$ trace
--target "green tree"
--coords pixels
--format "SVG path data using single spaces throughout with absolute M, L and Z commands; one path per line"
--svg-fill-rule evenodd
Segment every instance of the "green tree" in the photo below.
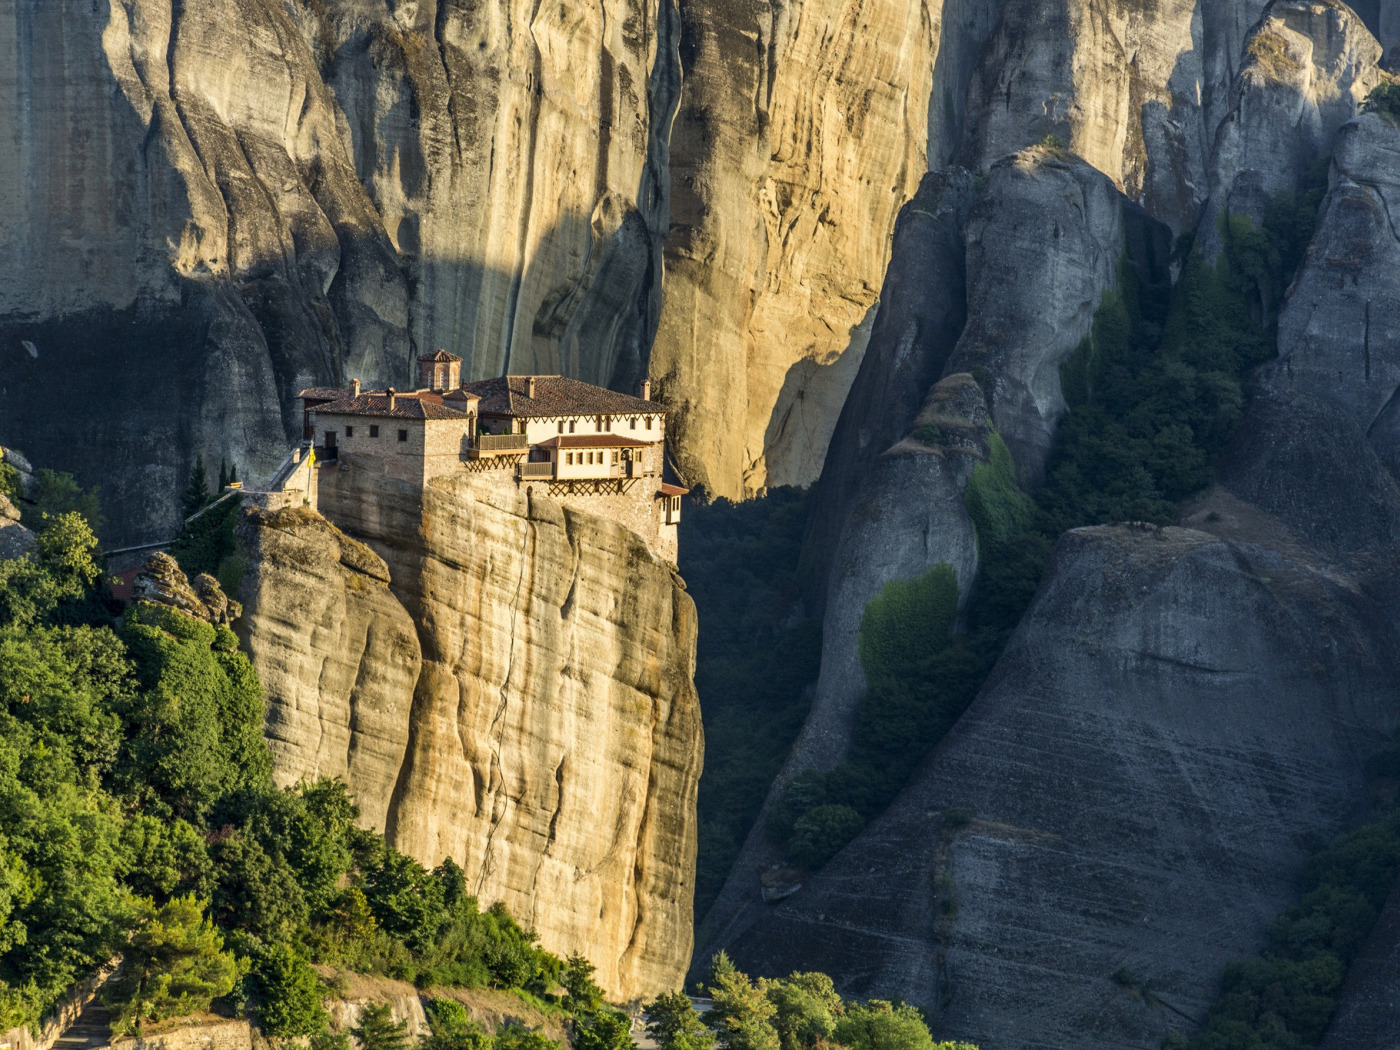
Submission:
M 854 807 L 844 804 L 825 804 L 808 809 L 795 821 L 787 849 L 788 855 L 796 862 L 812 869 L 818 868 L 856 836 L 864 826 L 865 820 Z
M 208 1010 L 213 1000 L 231 992 L 240 975 L 240 965 L 232 953 L 225 951 L 223 938 L 205 915 L 205 904 L 192 896 L 182 896 L 159 906 L 149 899 L 137 901 L 134 930 L 126 950 L 122 971 L 112 994 L 118 1007 L 116 1027 L 136 1032 L 142 1023 Z
M 864 1004 L 850 1004 L 835 1025 L 835 1040 L 850 1050 L 936 1050 L 926 1023 L 917 1009 L 904 1003 L 895 1004 L 885 1001 L 873 1000 Z
M 495 1050 L 561 1050 L 559 1042 L 548 1037 L 517 1022 L 512 1021 L 503 1026 L 496 1034 L 493 1041 Z
M 310 1035 L 325 1029 L 329 1017 L 323 1006 L 323 993 L 320 979 L 303 954 L 289 945 L 273 943 L 258 954 L 251 975 L 260 1027 L 268 1035 L 283 1037 Z
M 662 1050 L 712 1050 L 714 1042 L 713 1036 L 696 1010 L 691 999 L 682 992 L 678 991 L 673 993 L 664 993 L 642 1006 L 647 1022 L 647 1032 Z
M 596 1011 L 603 1002 L 603 991 L 593 978 L 596 969 L 587 958 L 576 952 L 568 956 L 559 980 L 566 993 L 563 1004 L 566 1010 L 575 1014 L 587 1014 Z
M 820 972 L 794 972 L 788 978 L 761 982 L 764 993 L 775 1009 L 773 1024 L 779 1035 L 783 1050 L 806 1050 L 831 1039 L 837 1018 L 842 1015 L 843 1005 L 830 977 Z
M 717 1045 L 724 1050 L 779 1050 L 779 1036 L 771 1020 L 776 1012 L 775 1006 L 747 976 L 736 968 L 726 953 L 721 951 L 712 959 L 710 977 L 706 990 L 713 1000 L 713 1006 L 704 1020 L 715 1033 Z
M 100 530 L 104 523 L 98 489 L 82 489 L 71 474 L 41 468 L 34 473 L 35 482 L 29 503 L 21 505 L 21 518 L 24 525 L 36 531 L 43 529 L 47 521 L 73 513 L 84 519 L 94 531 Z
M 493 1039 L 479 1025 L 470 1019 L 464 1006 L 460 1003 L 450 999 L 434 998 L 427 1003 L 425 1009 L 430 1031 L 428 1036 L 419 1041 L 423 1050 L 491 1050 Z
M 9 624 L 23 627 L 53 619 L 66 606 L 78 606 L 87 599 L 100 572 L 95 560 L 97 538 L 81 515 L 71 512 L 45 519 L 36 537 L 36 549 L 22 558 L 0 561 L 0 625 Z
M 610 1009 L 598 1010 L 583 1018 L 576 1019 L 573 1028 L 573 1050 L 633 1050 L 635 1044 L 631 1036 L 631 1021 L 627 1015 Z
M 237 639 L 225 628 L 218 628 L 164 606 L 141 603 L 129 609 L 121 634 L 137 668 L 140 687 L 123 712 L 128 736 L 118 776 L 124 790 L 188 820 L 201 819 L 216 801 L 239 789 L 264 784 L 270 775 L 270 759 L 262 737 L 263 703 L 261 686 L 246 656 L 237 651 Z
M 197 454 L 196 460 L 191 469 L 185 490 L 181 498 L 181 504 L 185 516 L 189 517 L 205 506 L 210 500 L 207 475 L 202 453 Z
M 361 1050 L 407 1050 L 409 1043 L 406 1021 L 393 1021 L 391 1005 L 370 1003 L 362 1008 L 358 1024 L 350 1029 Z

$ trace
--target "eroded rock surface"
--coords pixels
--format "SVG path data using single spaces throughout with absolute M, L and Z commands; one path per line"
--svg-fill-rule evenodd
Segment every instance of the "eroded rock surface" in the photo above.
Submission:
M 1201 243 L 1208 256 L 1214 258 L 1222 243 L 1218 226 L 1222 215 L 1242 216 L 1257 224 L 1263 220 L 1269 202 L 1276 194 L 1299 191 L 1311 168 L 1332 153 L 1339 128 L 1352 119 L 1380 79 L 1381 46 L 1348 5 L 1332 0 L 1272 0 L 1245 43 L 1242 68 L 1230 88 L 1231 107 L 1216 136 L 1210 180 L 1211 197 L 1202 222 Z
M 1318 231 L 1279 322 L 1279 360 L 1265 375 L 1269 387 L 1334 404 L 1368 435 L 1390 470 L 1400 472 L 1400 301 L 1400 243 L 1392 217 L 1400 214 L 1400 126 L 1381 114 L 1366 114 L 1341 129 L 1335 157 L 1331 190 L 1323 206 Z
M 650 373 L 679 415 L 674 425 L 682 474 L 717 495 L 733 498 L 777 485 L 810 483 L 817 476 L 843 400 L 861 362 L 898 209 L 913 195 L 925 170 L 930 86 L 941 26 L 940 4 L 891 0 L 806 0 L 785 6 L 693 0 L 680 5 L 686 85 L 671 142 L 671 231 L 665 246 L 666 288 Z
M 696 624 L 693 604 L 671 568 L 654 557 L 641 539 L 620 526 L 481 479 L 439 480 L 425 490 L 363 472 L 346 456 L 347 469 L 323 473 L 321 503 L 345 530 L 369 543 L 376 556 L 312 515 L 284 530 L 277 515 L 256 520 L 258 551 L 244 623 L 255 664 L 274 698 L 269 716 L 278 776 L 293 780 L 304 771 L 341 772 L 371 819 L 381 819 L 391 843 L 430 865 L 453 856 L 484 903 L 501 900 L 556 953 L 583 952 L 598 966 L 597 980 L 619 1001 L 677 987 L 689 961 L 696 838 L 695 803 L 703 749 L 698 702 L 692 682 Z
M 254 511 L 241 518 L 237 531 L 250 565 L 240 590 L 246 599 L 245 613 L 236 627 L 264 686 L 267 701 L 266 734 L 273 757 L 278 782 L 292 785 L 303 778 L 340 777 L 351 788 L 366 825 L 383 832 L 408 744 L 413 696 L 422 661 L 413 619 L 389 590 L 389 571 L 380 557 L 307 508 L 288 508 L 274 512 Z
M 983 693 L 894 806 L 799 893 L 770 910 L 770 919 L 733 944 L 736 959 L 766 973 L 804 965 L 842 974 L 848 991 L 902 996 L 933 1010 L 940 1034 L 1023 1048 L 1078 1047 L 1090 1031 L 1096 1046 L 1149 1048 L 1184 1023 L 1174 1013 L 1149 1007 L 1112 979 L 1121 970 L 1147 982 L 1160 1000 L 1194 1018 L 1203 1015 L 1225 962 L 1256 951 L 1273 916 L 1293 901 L 1308 834 L 1338 831 L 1362 789 L 1361 756 L 1398 725 L 1394 622 L 1349 580 L 1266 547 L 1188 529 L 1083 529 L 1062 539 L 1049 578 Z M 1324 618 L 1337 628 L 1320 635 L 1312 626 Z
M 945 367 L 947 372 L 971 372 L 984 386 L 994 423 L 1029 484 L 1038 485 L 1058 422 L 1067 408 L 1060 386 L 1060 366 L 1090 332 L 1094 315 L 1106 292 L 1117 289 L 1124 254 L 1138 264 L 1145 281 L 1164 278 L 1170 246 L 1170 232 L 1122 195 L 1102 173 L 1054 148 L 1035 147 L 995 164 L 972 212 L 967 229 L 967 324 Z

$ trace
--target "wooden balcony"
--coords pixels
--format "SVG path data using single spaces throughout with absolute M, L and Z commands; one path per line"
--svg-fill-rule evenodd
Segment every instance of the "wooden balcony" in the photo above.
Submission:
M 551 462 L 523 462 L 518 465 L 518 477 L 522 479 L 541 479 L 552 480 L 555 476 L 555 464 Z
M 470 458 L 477 459 L 502 455 L 520 455 L 527 451 L 527 436 L 523 434 L 480 434 L 475 437 L 467 453 Z

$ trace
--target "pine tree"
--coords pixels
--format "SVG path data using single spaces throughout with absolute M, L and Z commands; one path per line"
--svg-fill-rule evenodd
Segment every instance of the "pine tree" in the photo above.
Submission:
M 190 516 L 206 505 L 209 499 L 209 492 L 207 482 L 207 476 L 202 454 L 199 453 L 190 474 L 186 489 L 182 497 L 182 506 L 186 517 Z
M 231 479 L 226 459 L 221 457 L 218 486 L 218 492 L 221 493 L 226 489 Z
M 407 1021 L 393 1022 L 391 1005 L 385 1004 L 367 1004 L 363 1007 L 359 1024 L 350 1030 L 361 1050 L 408 1050 Z

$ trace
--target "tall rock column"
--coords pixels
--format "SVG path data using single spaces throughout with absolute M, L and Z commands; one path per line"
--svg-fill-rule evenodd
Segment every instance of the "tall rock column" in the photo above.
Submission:
M 682 3 L 681 59 L 686 88 L 671 140 L 671 230 L 665 246 L 666 293 L 649 371 L 677 415 L 673 425 L 682 475 L 718 495 L 735 498 L 776 485 L 810 483 L 818 475 L 835 421 L 863 354 L 898 209 L 913 195 L 925 170 L 930 79 L 938 46 L 939 4 L 888 0 L 804 0 L 781 7 L 758 2 L 718 5 L 709 0 Z
M 371 473 L 347 454 L 321 478 L 321 507 L 342 531 L 305 509 L 262 516 L 244 526 L 251 558 L 243 630 L 269 693 L 269 728 L 278 778 L 291 782 L 303 775 L 343 775 L 369 824 L 383 828 L 390 842 L 428 866 L 456 859 L 483 905 L 500 900 L 555 953 L 581 952 L 597 966 L 597 980 L 616 1001 L 679 988 L 691 954 L 698 780 L 704 751 L 699 706 L 693 683 L 696 616 L 682 581 L 637 536 L 616 523 L 569 509 L 488 478 L 437 479 L 425 490 Z

